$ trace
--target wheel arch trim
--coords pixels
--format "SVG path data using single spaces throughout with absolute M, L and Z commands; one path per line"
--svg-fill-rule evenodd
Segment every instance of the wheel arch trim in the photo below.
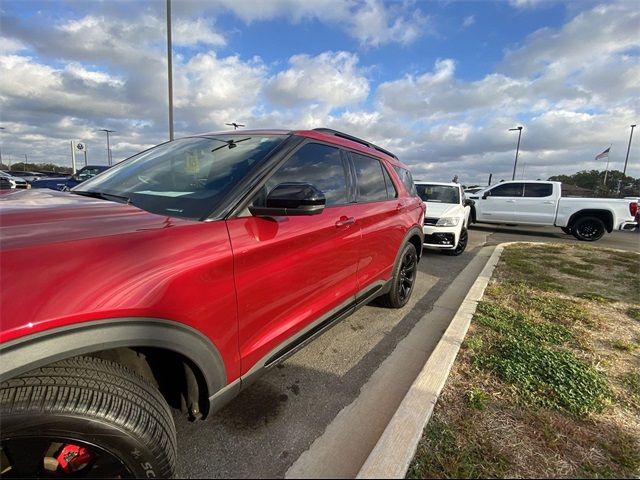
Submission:
M 394 262 L 394 267 L 399 260 L 401 255 L 401 251 L 404 245 L 409 242 L 416 237 L 420 240 L 417 242 L 412 242 L 416 248 L 416 252 L 420 261 L 422 254 L 422 248 L 424 241 L 424 233 L 422 229 L 418 226 L 414 226 L 409 229 L 405 235 L 399 248 L 398 253 Z
M 0 348 L 0 382 L 62 359 L 120 347 L 152 347 L 170 350 L 187 358 L 198 368 L 206 384 L 208 397 L 227 385 L 227 378 L 222 357 L 214 344 L 202 334 L 191 327 L 174 321 L 144 317 L 131 317 L 90 321 L 41 332 L 4 343 Z
M 612 232 L 614 225 L 614 214 L 611 210 L 605 209 L 583 209 L 576 212 L 571 215 L 567 223 L 567 227 L 572 228 L 573 224 L 581 218 L 589 216 L 593 216 L 601 219 L 605 225 L 605 228 L 608 233 Z

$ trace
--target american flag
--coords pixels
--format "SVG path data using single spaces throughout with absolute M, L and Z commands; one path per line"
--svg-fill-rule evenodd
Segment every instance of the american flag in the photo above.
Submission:
M 604 158 L 609 156 L 609 153 L 611 146 L 604 151 L 596 156 L 595 159 L 596 160 L 600 160 L 598 159 Z

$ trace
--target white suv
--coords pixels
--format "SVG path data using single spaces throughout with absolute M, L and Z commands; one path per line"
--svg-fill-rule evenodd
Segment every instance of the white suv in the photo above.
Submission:
M 468 238 L 467 227 L 468 227 L 472 201 L 465 198 L 461 185 L 456 183 L 448 183 L 416 181 L 416 187 L 419 195 L 426 206 L 426 212 L 423 230 L 425 235 L 424 240 L 424 246 L 439 249 L 450 255 L 459 255 L 466 249 Z

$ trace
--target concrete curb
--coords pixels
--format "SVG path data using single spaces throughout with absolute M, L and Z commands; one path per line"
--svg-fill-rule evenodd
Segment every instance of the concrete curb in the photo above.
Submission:
M 412 385 L 356 477 L 364 479 L 383 478 L 404 478 L 415 453 L 425 427 L 428 422 L 464 339 L 479 301 L 482 297 L 502 252 L 506 246 L 517 243 L 532 243 L 530 242 L 507 242 L 497 246 L 479 276 L 471 287 L 443 336 Z

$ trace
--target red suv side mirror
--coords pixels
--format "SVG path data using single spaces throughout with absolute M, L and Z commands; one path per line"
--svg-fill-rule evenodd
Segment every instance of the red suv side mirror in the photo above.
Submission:
M 300 182 L 288 182 L 277 185 L 268 195 L 265 202 L 265 206 L 250 206 L 249 211 L 255 216 L 291 216 L 314 215 L 320 214 L 324 209 L 326 202 L 324 193 L 311 184 Z

